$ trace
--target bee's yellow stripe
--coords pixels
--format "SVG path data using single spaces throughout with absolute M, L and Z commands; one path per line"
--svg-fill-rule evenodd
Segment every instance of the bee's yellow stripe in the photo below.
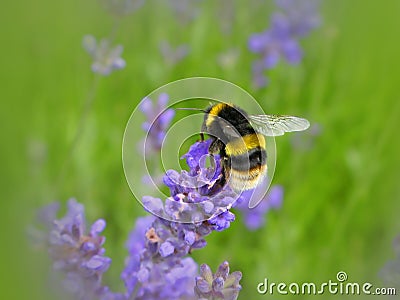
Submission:
M 224 103 L 220 103 L 213 106 L 208 114 L 209 114 L 207 119 L 206 122 L 206 126 L 209 127 L 214 120 L 214 117 L 218 115 L 218 114 L 228 105 Z
M 253 179 L 260 176 L 261 177 L 267 169 L 267 166 L 265 165 L 261 165 L 263 166 L 258 166 L 245 171 L 241 170 L 230 169 L 230 176 L 239 179 L 243 180 L 246 179 L 246 180 Z
M 259 167 L 253 168 L 247 171 L 239 171 L 231 169 L 229 175 L 228 180 L 229 184 L 235 191 L 240 192 L 243 190 L 247 190 L 255 188 L 263 179 L 266 174 L 267 168 L 268 166 L 264 165 Z
M 265 139 L 263 135 L 259 134 L 249 134 L 240 138 L 236 138 L 226 144 L 225 153 L 229 156 L 239 155 L 247 153 L 248 151 L 257 147 L 259 147 L 263 149 L 265 149 Z

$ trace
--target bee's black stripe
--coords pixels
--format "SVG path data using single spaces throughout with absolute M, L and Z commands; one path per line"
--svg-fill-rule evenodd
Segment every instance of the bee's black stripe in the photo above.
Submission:
M 243 110 L 237 107 L 233 107 L 229 105 L 224 105 L 220 111 L 218 112 L 218 116 L 223 119 L 228 121 L 235 127 L 241 124 L 245 123 L 249 123 L 247 113 Z
M 250 149 L 247 153 L 239 155 L 230 156 L 228 159 L 228 166 L 234 170 L 241 171 L 247 171 L 257 167 L 259 167 L 266 164 L 266 161 L 267 155 L 265 150 L 259 147 L 255 147 L 257 148 Z

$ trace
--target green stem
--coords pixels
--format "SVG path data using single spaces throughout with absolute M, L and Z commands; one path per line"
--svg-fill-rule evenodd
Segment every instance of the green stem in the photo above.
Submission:
M 97 73 L 96 73 L 92 82 L 91 87 L 85 101 L 84 105 L 83 110 L 79 119 L 76 131 L 73 139 L 70 145 L 66 158 L 63 163 L 63 166 L 61 167 L 61 171 L 58 177 L 56 185 L 57 191 L 61 185 L 65 178 L 66 173 L 71 162 L 73 154 L 78 143 L 81 137 L 84 130 L 84 126 L 87 118 L 91 109 L 95 98 L 97 93 L 100 77 Z
M 66 158 L 63 163 L 60 173 L 56 182 L 56 192 L 60 191 L 60 187 L 65 179 L 66 174 L 72 159 L 74 151 L 77 146 L 84 131 L 85 124 L 88 116 L 90 112 L 97 93 L 100 79 L 100 75 L 95 74 L 94 78 L 92 82 L 91 87 L 85 101 L 84 105 L 83 110 L 79 119 L 77 127 L 76 132 L 69 148 Z M 120 26 L 121 21 L 121 17 L 115 17 L 113 25 L 107 39 L 111 46 L 115 39 Z

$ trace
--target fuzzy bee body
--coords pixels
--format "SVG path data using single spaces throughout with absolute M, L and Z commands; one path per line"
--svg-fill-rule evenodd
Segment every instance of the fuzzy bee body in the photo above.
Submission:
M 238 107 L 224 103 L 220 103 L 206 108 L 202 131 L 210 135 L 213 140 L 210 146 L 209 150 L 211 154 L 220 154 L 223 170 L 223 175 L 222 182 L 226 182 L 236 191 L 248 190 L 254 188 L 266 173 L 267 168 L 266 161 L 266 142 L 264 136 L 256 132 L 250 123 L 246 112 Z
M 221 163 L 223 168 L 222 177 L 220 180 L 220 185 L 229 184 L 232 189 L 238 192 L 255 188 L 261 180 L 265 177 L 267 170 L 267 164 L 266 141 L 264 136 L 278 136 L 291 131 L 301 131 L 307 129 L 310 124 L 306 119 L 284 115 L 249 115 L 242 109 L 232 104 L 224 103 L 217 103 L 203 110 L 205 114 L 201 132 L 208 134 L 213 140 L 209 147 L 210 154 L 219 154 L 221 158 Z

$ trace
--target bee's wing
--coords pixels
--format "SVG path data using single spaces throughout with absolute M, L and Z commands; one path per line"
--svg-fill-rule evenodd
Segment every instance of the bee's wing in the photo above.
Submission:
M 249 118 L 254 129 L 258 132 L 264 135 L 269 136 L 279 136 L 284 134 L 285 132 L 300 131 L 306 130 L 310 125 L 309 121 L 303 118 L 293 116 L 283 115 L 250 115 Z

